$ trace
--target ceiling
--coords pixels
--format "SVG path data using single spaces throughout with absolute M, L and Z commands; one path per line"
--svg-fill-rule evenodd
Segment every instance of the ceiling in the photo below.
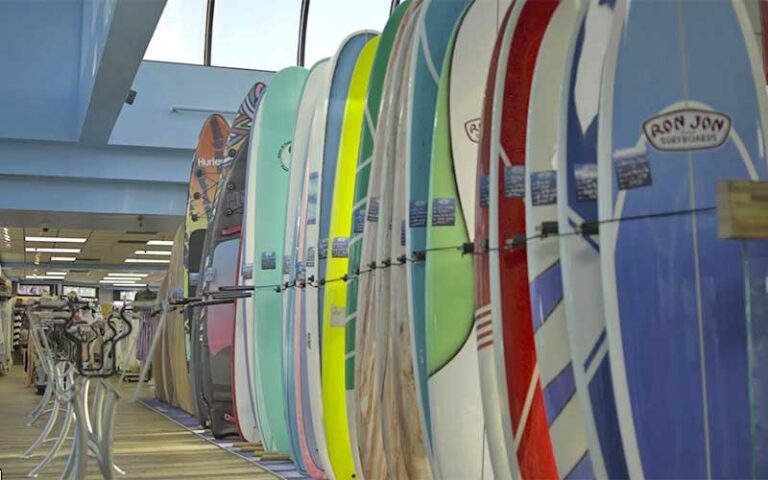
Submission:
M 43 275 L 47 272 L 67 272 L 64 282 L 102 286 L 98 284 L 108 273 L 147 273 L 147 284 L 153 286 L 159 285 L 167 270 L 167 264 L 141 263 L 133 264 L 124 262 L 130 258 L 136 258 L 158 260 L 168 260 L 168 256 L 134 254 L 136 250 L 170 251 L 171 246 L 147 246 L 147 240 L 173 240 L 173 232 L 137 232 L 121 230 L 87 230 L 50 228 L 47 232 L 40 228 L 19 228 L 0 225 L 0 263 L 3 267 L 3 273 L 13 279 L 24 279 L 30 275 Z M 86 238 L 86 243 L 28 242 L 25 237 L 46 237 Z M 63 248 L 80 249 L 80 253 L 63 253 L 27 252 L 28 248 Z M 51 257 L 76 257 L 75 261 L 54 261 Z M 11 241 L 6 241 L 6 231 Z

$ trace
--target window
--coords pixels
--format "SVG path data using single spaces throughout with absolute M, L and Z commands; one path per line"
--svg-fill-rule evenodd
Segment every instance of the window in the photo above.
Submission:
M 203 64 L 203 58 L 205 35 L 205 20 L 207 4 L 207 0 L 167 0 L 162 14 L 143 59 L 182 63 Z
M 275 71 L 296 64 L 296 57 L 301 0 L 218 0 L 215 5 L 211 52 L 211 64 L 216 66 L 233 67 Z
M 348 35 L 356 31 L 366 29 L 381 31 L 384 27 L 389 16 L 390 0 L 312 0 L 309 7 L 305 54 L 305 63 L 308 68 L 321 58 L 333 56 L 341 43 Z

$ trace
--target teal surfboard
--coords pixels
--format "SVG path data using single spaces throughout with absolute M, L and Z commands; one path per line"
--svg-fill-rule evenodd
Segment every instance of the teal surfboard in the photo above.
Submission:
M 274 77 L 263 99 L 259 114 L 260 118 L 256 123 L 259 129 L 255 134 L 259 136 L 258 147 L 253 168 L 249 170 L 249 182 L 253 183 L 253 197 L 247 200 L 253 212 L 248 224 L 253 240 L 254 255 L 253 284 L 257 286 L 281 283 L 283 268 L 283 247 L 291 149 L 299 104 L 304 85 L 308 74 L 305 68 L 291 67 L 280 71 Z M 274 290 L 257 287 L 253 293 L 253 311 L 255 330 L 255 379 L 261 437 L 266 450 L 283 453 L 291 453 L 291 445 L 285 413 L 285 403 L 283 393 L 283 352 L 282 299 Z

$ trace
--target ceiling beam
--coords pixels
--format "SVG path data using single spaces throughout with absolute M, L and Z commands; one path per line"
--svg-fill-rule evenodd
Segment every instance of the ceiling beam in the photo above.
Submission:
M 85 144 L 98 145 L 106 144 L 119 115 L 150 40 L 164 8 L 166 0 L 114 0 L 114 7 L 110 12 L 111 22 L 104 38 L 100 38 L 98 29 L 92 29 L 93 37 L 83 36 L 89 40 L 86 45 L 96 58 L 83 58 L 84 66 L 81 76 L 81 97 L 82 125 L 80 135 L 80 141 Z M 93 2 L 95 12 L 101 3 Z

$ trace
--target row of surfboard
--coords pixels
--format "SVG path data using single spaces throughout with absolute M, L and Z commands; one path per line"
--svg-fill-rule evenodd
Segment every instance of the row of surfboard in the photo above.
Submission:
M 766 246 L 718 239 L 713 209 L 718 179 L 764 179 L 767 105 L 760 53 L 742 0 L 707 2 L 639 0 L 408 0 L 396 8 L 381 34 L 365 31 L 349 35 L 334 56 L 309 68 L 290 67 L 276 73 L 267 86 L 258 82 L 246 97 L 231 128 L 220 114 L 209 117 L 201 132 L 192 168 L 186 224 L 179 232 L 164 293 L 203 302 L 171 315 L 155 364 L 158 396 L 193 412 L 219 436 L 236 434 L 271 451 L 289 454 L 300 470 L 313 478 L 366 479 L 761 477 L 768 474 L 768 348 L 764 319 Z

